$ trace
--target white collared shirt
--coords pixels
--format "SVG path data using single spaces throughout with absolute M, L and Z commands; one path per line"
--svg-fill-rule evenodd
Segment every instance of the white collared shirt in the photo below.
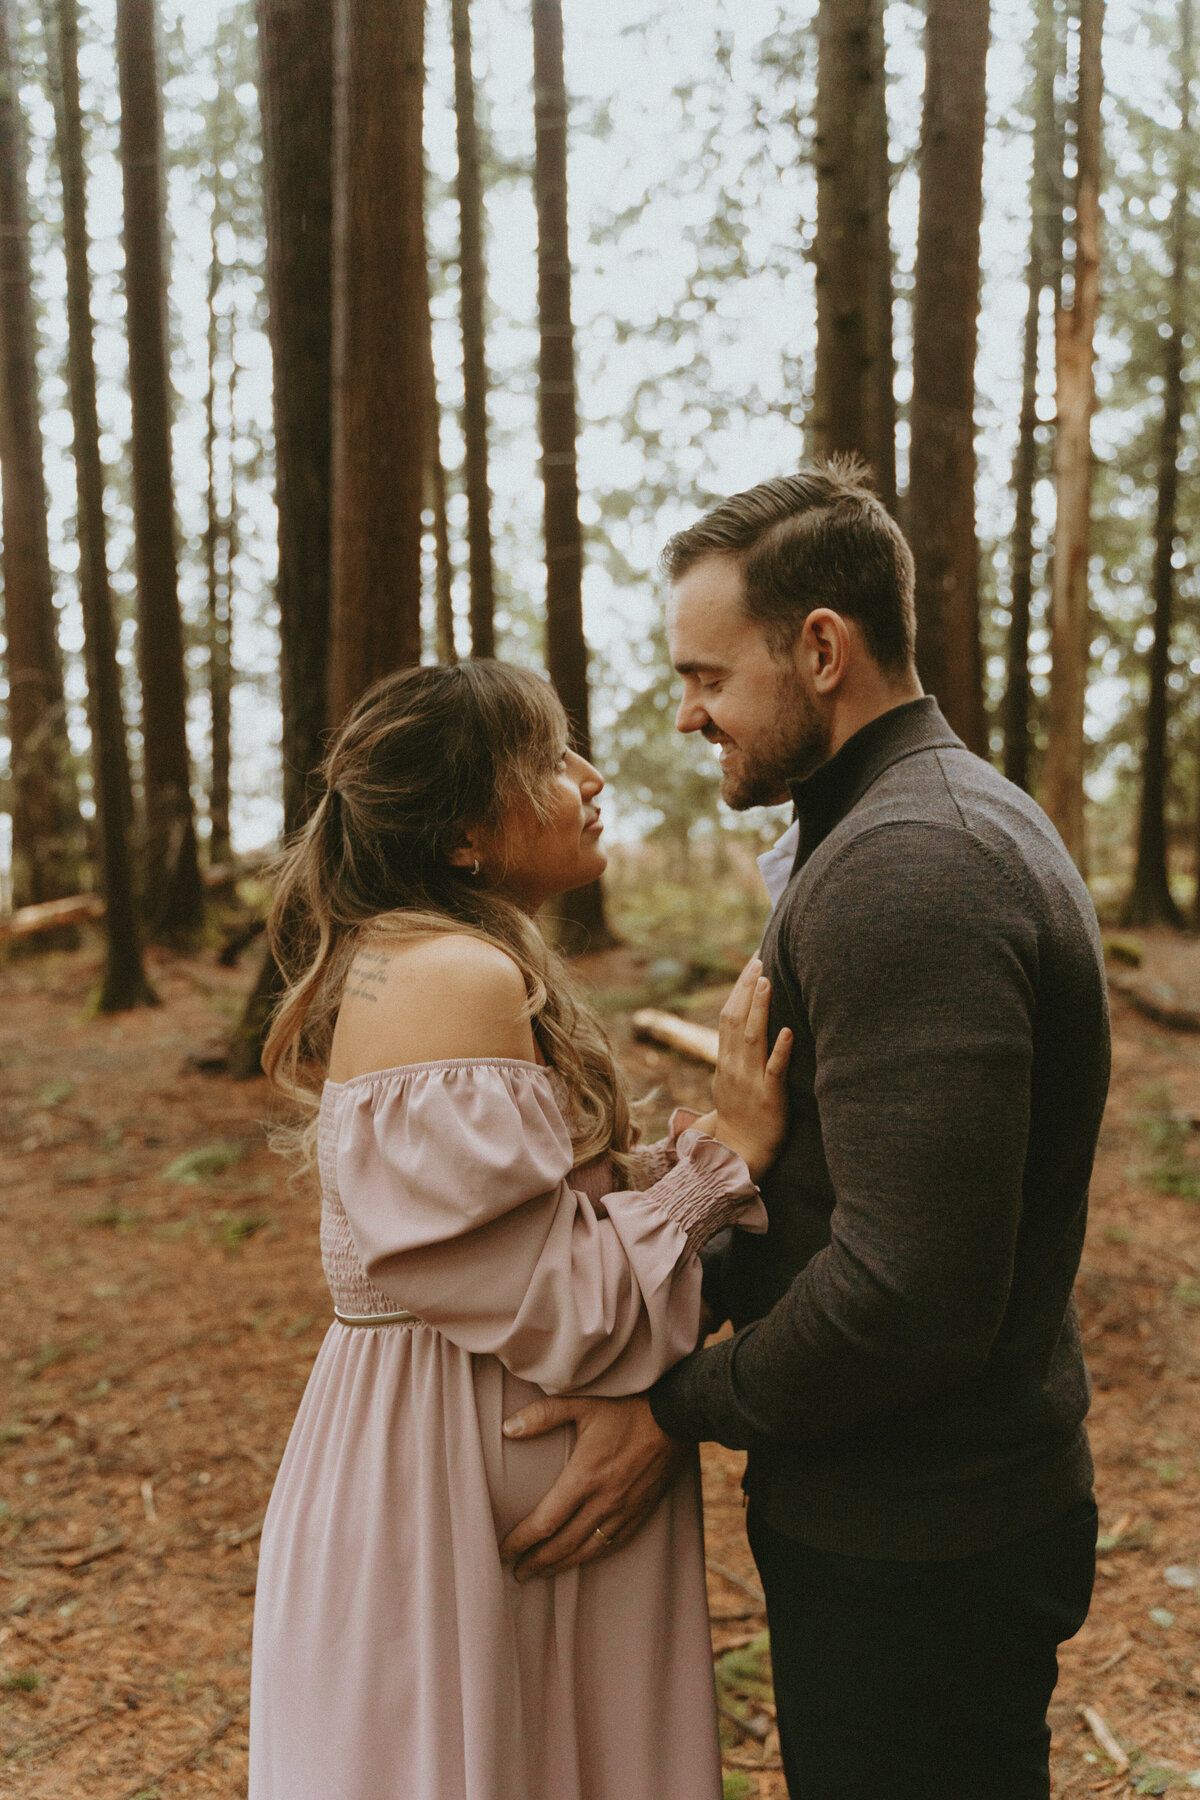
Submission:
M 799 845 L 800 823 L 796 818 L 788 827 L 771 848 L 759 856 L 756 861 L 774 910 L 788 884 Z

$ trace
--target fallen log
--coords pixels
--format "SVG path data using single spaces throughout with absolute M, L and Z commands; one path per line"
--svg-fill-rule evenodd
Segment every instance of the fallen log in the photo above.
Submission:
M 649 1008 L 639 1010 L 633 1014 L 632 1025 L 635 1037 L 659 1043 L 693 1059 L 715 1067 L 718 1059 L 718 1033 L 716 1029 L 695 1024 L 663 1011 Z
M 1160 981 L 1146 982 L 1137 977 L 1125 977 L 1110 971 L 1108 979 L 1110 989 L 1125 996 L 1135 1008 L 1154 1022 L 1171 1030 L 1192 1033 L 1200 1032 L 1200 1012 L 1186 1004 L 1169 984 Z
M 0 917 L 0 943 L 14 942 L 32 937 L 61 926 L 98 920 L 104 916 L 105 904 L 101 894 L 91 893 L 66 897 L 23 907 Z M 243 864 L 221 864 L 202 871 L 202 879 L 206 888 L 212 891 L 222 891 L 233 887 L 237 882 L 258 872 L 265 864 L 266 859 L 258 858 Z
M 20 908 L 0 919 L 0 941 L 14 941 L 37 935 L 61 926 L 74 924 L 103 917 L 104 901 L 99 894 L 86 894 L 57 899 Z

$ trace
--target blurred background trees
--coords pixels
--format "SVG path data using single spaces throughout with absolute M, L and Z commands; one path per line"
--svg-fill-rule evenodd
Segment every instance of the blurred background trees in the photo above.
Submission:
M 553 0 L 225 0 L 3 0 L 0 108 L 0 387 L 7 766 L 0 798 L 5 898 L 28 934 L 107 902 L 106 1007 L 148 998 L 141 941 L 196 942 L 242 859 L 303 822 L 325 733 L 378 674 L 423 657 L 494 653 L 548 669 L 580 746 L 609 776 L 613 836 L 690 848 L 715 831 L 769 837 L 778 821 L 722 814 L 708 750 L 677 738 L 653 562 L 663 539 L 717 497 L 820 453 L 857 451 L 914 542 L 923 676 L 964 738 L 1046 803 L 1104 906 L 1134 922 L 1176 926 L 1195 909 L 1200 832 L 1200 644 L 1193 563 L 1195 205 L 1193 0 L 846 0 L 778 12 L 764 0 L 581 14 Z M 570 943 L 606 941 L 600 888 L 573 898 Z M 252 1048 L 274 983 L 262 965 L 244 1031 Z

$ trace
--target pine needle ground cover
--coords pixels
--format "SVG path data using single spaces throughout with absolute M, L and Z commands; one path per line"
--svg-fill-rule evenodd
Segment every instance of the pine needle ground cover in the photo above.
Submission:
M 152 973 L 164 1007 L 107 1021 L 87 1017 L 98 957 L 92 948 L 0 968 L 0 1260 L 11 1273 L 0 1334 L 0 1790 L 15 1800 L 236 1800 L 245 1793 L 249 1656 L 258 1531 L 281 1449 L 330 1309 L 318 1267 L 315 1200 L 289 1183 L 264 1143 L 265 1088 L 198 1074 L 188 1058 L 222 1032 L 247 978 L 204 957 L 154 956 Z M 1102 1552 L 1092 1619 L 1066 1650 L 1053 1711 L 1055 1796 L 1191 1792 L 1200 1782 L 1200 1214 L 1187 1177 L 1200 1160 L 1200 1037 L 1162 1028 L 1117 994 L 1114 1091 L 1104 1131 L 1078 1302 L 1097 1394 L 1091 1420 L 1100 1474 Z M 739 1456 L 709 1448 L 704 1459 L 710 1606 L 729 1800 L 785 1800 L 770 1699 L 770 1664 L 757 1578 L 743 1535 Z M 646 990 L 655 953 L 627 947 L 584 962 L 638 1085 L 653 1090 L 652 1128 L 678 1103 L 703 1103 L 707 1072 L 631 1037 L 626 1006 Z M 712 1024 L 724 991 L 708 973 L 679 1010 Z M 1128 1769 L 1119 1770 L 1080 1713 L 1087 1706 L 1106 1726 Z M 1141 935 L 1147 979 L 1154 979 L 1158 940 Z

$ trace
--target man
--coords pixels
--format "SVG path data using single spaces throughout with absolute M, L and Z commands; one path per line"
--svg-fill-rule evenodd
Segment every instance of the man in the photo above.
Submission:
M 789 1137 L 762 1187 L 772 1226 L 763 1239 L 736 1233 L 707 1254 L 704 1290 L 716 1323 L 732 1318 L 735 1334 L 686 1358 L 644 1400 L 545 1402 L 516 1421 L 514 1435 L 577 1419 L 578 1448 L 555 1488 L 505 1545 L 523 1574 L 587 1559 L 633 1525 L 671 1474 L 671 1443 L 710 1439 L 747 1450 L 748 1531 L 767 1597 L 783 1758 L 792 1800 L 1044 1800 L 1049 1793 L 1047 1707 L 1057 1674 L 1056 1645 L 1080 1628 L 1091 1596 L 1096 1520 L 1084 1419 L 1089 1397 L 1071 1296 L 1109 1067 L 1105 980 L 1095 916 L 1085 888 L 1041 809 L 961 745 L 915 677 L 912 558 L 897 528 L 851 464 L 835 463 L 736 495 L 666 546 L 669 640 L 684 692 L 676 723 L 720 746 L 725 799 L 736 808 L 794 799 L 797 818 L 784 860 L 765 858 L 777 901 L 761 952 L 772 987 L 772 1031 L 792 1027 Z

